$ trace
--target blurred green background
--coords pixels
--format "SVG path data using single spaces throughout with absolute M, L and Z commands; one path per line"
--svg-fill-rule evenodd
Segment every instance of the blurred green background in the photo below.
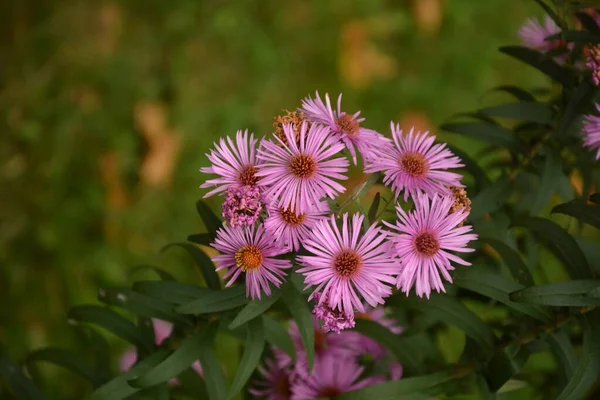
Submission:
M 177 252 L 158 258 L 159 248 L 203 229 L 193 205 L 205 192 L 198 188 L 205 178 L 197 170 L 208 163 L 204 155 L 218 137 L 234 134 L 236 129 L 247 128 L 261 136 L 272 131 L 272 118 L 283 110 L 297 108 L 301 98 L 317 90 L 335 95 L 343 91 L 345 111 L 362 110 L 368 126 L 387 133 L 390 120 L 431 130 L 453 114 L 496 101 L 488 89 L 501 84 L 520 84 L 528 88 L 545 82 L 543 76 L 496 51 L 500 45 L 518 43 L 517 30 L 528 16 L 541 14 L 533 0 L 462 0 L 206 1 L 190 0 L 164 1 L 4 0 L 0 5 L 0 219 L 0 342 L 7 355 L 18 361 L 31 349 L 51 344 L 68 345 L 72 334 L 65 317 L 70 305 L 95 302 L 98 287 L 128 283 L 132 266 L 143 264 L 160 264 L 182 280 L 195 279 L 191 261 Z M 473 143 L 440 135 L 472 153 Z

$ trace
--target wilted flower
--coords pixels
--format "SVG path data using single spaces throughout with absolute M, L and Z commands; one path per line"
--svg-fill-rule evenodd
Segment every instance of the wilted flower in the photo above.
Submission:
M 584 145 L 589 148 L 593 151 L 597 151 L 595 156 L 596 160 L 600 159 L 600 117 L 592 115 L 586 115 L 583 122 L 583 127 Z M 600 104 L 596 104 L 595 106 L 599 113 L 600 111 Z
M 366 119 L 359 116 L 361 111 L 351 114 L 341 111 L 341 104 L 342 94 L 338 95 L 337 110 L 333 110 L 330 101 L 328 94 L 325 95 L 326 105 L 322 100 L 317 92 L 315 98 L 307 97 L 302 102 L 302 111 L 306 116 L 311 121 L 326 125 L 335 135 L 340 140 L 344 143 L 349 150 L 355 165 L 357 161 L 355 146 L 365 159 L 377 155 L 378 150 L 390 141 L 378 132 L 359 126 Z
M 303 240 L 311 235 L 311 229 L 316 222 L 324 218 L 325 214 L 330 213 L 326 202 L 322 202 L 318 205 L 302 213 L 297 213 L 288 208 L 268 206 L 269 215 L 264 221 L 265 230 L 291 249 L 293 251 L 297 251 L 301 248 Z
M 394 276 L 398 273 L 398 261 L 394 257 L 386 241 L 386 233 L 373 223 L 361 237 L 360 232 L 364 216 L 355 213 L 349 225 L 347 213 L 343 215 L 341 232 L 334 216 L 329 220 L 323 220 L 316 223 L 312 231 L 312 236 L 304 241 L 304 248 L 314 255 L 299 256 L 298 261 L 303 267 L 297 271 L 305 275 L 305 284 L 317 286 L 313 293 L 321 293 L 320 304 L 327 298 L 327 305 L 333 310 L 341 311 L 350 318 L 354 315 L 354 309 L 365 313 L 364 307 L 359 295 L 371 306 L 384 303 L 383 298 L 391 295 L 391 288 L 386 284 L 395 282 Z
M 600 45 L 589 45 L 584 48 L 584 55 L 586 58 L 586 64 L 585 64 L 587 68 L 591 69 L 592 75 L 592 79 L 595 85 L 600 85 Z
M 211 259 L 217 264 L 217 270 L 228 269 L 224 277 L 228 281 L 226 286 L 230 286 L 238 278 L 241 273 L 245 273 L 246 295 L 255 298 L 261 299 L 261 292 L 271 296 L 270 282 L 278 287 L 282 284 L 286 275 L 284 270 L 292 266 L 290 260 L 282 260 L 274 257 L 287 252 L 286 246 L 281 245 L 273 236 L 266 234 L 263 225 L 258 226 L 238 227 L 224 226 L 217 231 L 217 238 L 212 246 L 223 254 L 215 256 Z
M 263 208 L 260 190 L 258 187 L 250 186 L 240 186 L 232 185 L 226 192 L 225 198 L 222 207 L 222 216 L 233 226 L 253 225 L 260 215 Z
M 415 209 L 407 214 L 400 206 L 396 207 L 398 219 L 395 226 L 385 222 L 387 226 L 399 232 L 392 234 L 392 242 L 402 262 L 402 267 L 398 276 L 397 286 L 401 288 L 407 294 L 416 282 L 416 294 L 421 297 L 430 295 L 432 288 L 439 292 L 445 290 L 440 274 L 448 281 L 453 282 L 448 271 L 455 270 L 450 261 L 464 265 L 471 264 L 447 251 L 464 252 L 470 252 L 474 250 L 466 247 L 469 241 L 477 239 L 477 234 L 470 233 L 473 227 L 469 226 L 458 227 L 458 224 L 466 218 L 468 214 L 463 209 L 449 214 L 453 201 L 452 196 L 428 196 L 423 194 L 415 198 Z
M 263 162 L 259 167 L 257 176 L 262 178 L 261 183 L 267 187 L 264 194 L 268 202 L 272 201 L 274 206 L 291 209 L 298 213 L 303 213 L 308 211 L 324 197 L 334 198 L 346 189 L 341 185 L 333 180 L 347 180 L 344 174 L 349 164 L 347 158 L 332 158 L 342 150 L 343 145 L 335 141 L 326 127 L 314 124 L 309 128 L 305 121 L 300 129 L 300 139 L 298 145 L 295 139 L 294 126 L 289 124 L 283 125 L 288 144 L 281 147 L 270 141 L 263 140 L 262 147 L 258 152 L 258 156 Z
M 404 201 L 408 200 L 409 195 L 413 197 L 422 191 L 429 194 L 444 193 L 449 193 L 447 186 L 462 186 L 460 182 L 462 175 L 446 171 L 446 169 L 464 167 L 460 159 L 447 149 L 445 144 L 434 144 L 435 136 L 429 136 L 428 132 L 415 134 L 413 129 L 405 136 L 397 124 L 390 123 L 395 146 L 391 146 L 377 158 L 368 161 L 365 172 L 376 172 L 383 171 L 385 184 L 390 185 L 397 197 L 404 190 Z
M 273 126 L 275 129 L 274 134 L 284 145 L 288 144 L 285 132 L 283 126 L 287 124 L 293 124 L 294 137 L 297 144 L 299 143 L 300 133 L 303 122 L 306 120 L 305 116 L 303 112 L 289 111 L 286 110 L 286 114 L 284 115 L 275 117 L 274 120 Z
M 314 307 L 312 312 L 315 317 L 322 321 L 322 328 L 324 332 L 332 332 L 339 333 L 343 330 L 353 328 L 355 325 L 354 317 L 346 315 L 344 312 L 338 310 L 334 310 L 328 305 L 327 298 L 320 302 L 321 294 L 319 293 L 313 294 L 313 298 L 317 304 Z
M 233 185 L 242 186 L 255 186 L 259 184 L 260 178 L 256 175 L 258 162 L 256 158 L 256 147 L 257 141 L 252 134 L 248 135 L 248 131 L 237 130 L 235 144 L 229 136 L 225 139 L 221 138 L 219 144 L 215 143 L 215 149 L 210 152 L 207 156 L 212 166 L 200 168 L 202 173 L 213 174 L 219 175 L 219 178 L 207 180 L 200 188 L 216 187 L 205 195 L 205 198 L 225 191 Z

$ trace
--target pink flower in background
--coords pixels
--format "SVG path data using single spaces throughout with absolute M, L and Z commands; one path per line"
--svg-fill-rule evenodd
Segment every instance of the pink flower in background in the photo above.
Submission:
M 231 186 L 226 192 L 222 208 L 222 215 L 231 226 L 245 226 L 254 224 L 260 215 L 263 208 L 260 190 L 258 187 L 250 186 Z
M 155 343 L 158 346 L 162 344 L 165 339 L 169 337 L 173 329 L 172 323 L 162 320 L 156 319 L 152 319 L 152 323 L 154 331 Z M 131 348 L 126 350 L 119 361 L 119 367 L 120 371 L 125 372 L 132 368 L 137 361 L 137 352 L 135 348 Z M 192 364 L 192 368 L 201 376 L 203 376 L 203 370 L 198 360 Z M 176 378 L 172 378 L 169 383 L 174 385 L 179 383 Z
M 303 99 L 300 111 L 303 112 L 308 120 L 325 125 L 333 132 L 338 139 L 342 141 L 349 150 L 353 159 L 354 164 L 357 164 L 356 147 L 364 159 L 377 155 L 379 149 L 390 141 L 384 136 L 373 130 L 361 127 L 360 124 L 366 119 L 359 117 L 360 111 L 353 114 L 349 114 L 341 111 L 341 104 L 342 94 L 339 95 L 337 105 L 337 111 L 333 111 L 328 94 L 325 95 L 326 104 L 324 103 L 317 92 L 315 98 L 308 97 Z
M 405 136 L 399 126 L 391 123 L 391 128 L 395 146 L 390 146 L 376 159 L 368 160 L 365 171 L 369 173 L 383 171 L 385 184 L 391 187 L 397 197 L 404 191 L 404 201 L 408 200 L 409 195 L 413 197 L 422 191 L 429 194 L 442 193 L 449 193 L 447 186 L 463 187 L 460 181 L 463 177 L 459 174 L 446 171 L 447 169 L 464 167 L 460 159 L 447 149 L 445 144 L 434 144 L 435 136 L 429 136 L 427 132 L 414 134 L 414 128 Z
M 226 286 L 230 286 L 239 277 L 241 273 L 245 273 L 246 296 L 260 299 L 263 291 L 268 297 L 271 293 L 270 283 L 278 287 L 284 282 L 286 274 L 284 270 L 292 266 L 291 261 L 287 260 L 276 259 L 275 257 L 287 252 L 286 248 L 271 235 L 266 234 L 263 224 L 256 227 L 238 227 L 224 226 L 217 231 L 217 238 L 212 246 L 223 254 L 215 256 L 211 259 L 217 264 L 217 270 L 228 269 L 224 277 L 228 281 Z
M 384 303 L 383 298 L 391 295 L 391 288 L 387 284 L 393 283 L 398 272 L 398 261 L 394 256 L 386 240 L 386 233 L 373 223 L 361 237 L 360 232 L 364 216 L 359 214 L 354 214 L 350 222 L 347 213 L 343 215 L 341 232 L 333 214 L 330 219 L 317 222 L 312 232 L 312 236 L 304 241 L 304 248 L 313 255 L 301 256 L 297 258 L 302 267 L 297 271 L 304 275 L 306 284 L 317 287 L 312 294 L 318 293 L 322 295 L 319 304 L 327 298 L 327 305 L 333 310 L 343 311 L 350 319 L 354 314 L 354 309 L 365 312 L 361 297 L 372 306 Z
M 259 367 L 259 371 L 262 375 L 264 379 L 255 381 L 253 386 L 248 390 L 252 395 L 260 398 L 264 398 L 268 400 L 289 400 L 291 397 L 291 370 L 284 365 L 282 365 L 275 359 L 266 359 L 264 366 Z
M 301 126 L 299 141 L 295 140 L 294 125 L 284 123 L 283 127 L 287 140 L 287 144 L 278 139 L 279 145 L 267 140 L 262 140 L 262 146 L 258 153 L 258 158 L 263 162 L 259 167 L 257 176 L 262 178 L 261 183 L 266 186 L 265 196 L 268 201 L 273 201 L 273 206 L 294 210 L 298 213 L 308 212 L 326 196 L 333 199 L 340 193 L 344 192 L 346 188 L 334 180 L 345 180 L 349 163 L 347 159 L 339 157 L 332 158 L 342 150 L 343 146 L 332 137 L 326 127 L 314 124 L 308 129 L 305 121 Z
M 543 25 L 539 22 L 537 18 L 528 18 L 519 31 L 519 36 L 523 44 L 527 47 L 545 53 L 557 48 L 559 40 L 546 40 L 546 38 L 555 34 L 560 33 L 560 28 L 549 16 L 545 16 Z M 560 46 L 564 46 L 563 42 Z
M 600 159 L 600 117 L 592 115 L 585 115 L 583 125 L 584 146 L 588 147 L 591 150 L 596 152 L 595 156 L 596 160 Z M 600 104 L 595 104 L 596 109 L 600 112 Z
M 324 218 L 329 212 L 329 208 L 325 202 L 321 202 L 318 206 L 308 210 L 303 213 L 297 213 L 288 208 L 268 206 L 269 215 L 264 221 L 265 230 L 271 235 L 277 238 L 284 245 L 289 246 L 291 251 L 297 251 L 301 248 L 303 240 L 311 235 L 310 229 L 314 226 L 316 222 Z
M 358 350 L 359 354 L 368 354 L 375 358 L 381 358 L 387 354 L 387 349 L 376 341 L 367 336 L 357 332 L 352 331 L 342 332 L 346 340 L 355 343 L 354 346 Z M 361 314 L 355 314 L 355 319 L 364 319 L 373 321 L 383 326 L 396 335 L 400 334 L 403 330 L 395 319 L 385 316 L 385 308 L 381 307 L 372 308 Z
M 398 219 L 395 225 L 384 222 L 387 226 L 399 232 L 392 234 L 391 240 L 402 262 L 402 266 L 398 277 L 397 286 L 407 294 L 415 284 L 417 295 L 421 297 L 430 295 L 432 288 L 438 292 L 445 291 L 441 278 L 442 275 L 447 281 L 453 282 L 448 271 L 455 270 L 450 261 L 463 265 L 471 264 L 448 251 L 462 252 L 470 252 L 474 250 L 466 247 L 469 241 L 476 240 L 478 235 L 471 233 L 472 227 L 468 225 L 457 227 L 469 215 L 463 209 L 450 213 L 454 199 L 450 196 L 444 196 L 434 195 L 430 197 L 423 194 L 415 198 L 415 209 L 407 214 L 400 206 L 396 207 Z
M 203 188 L 216 187 L 206 194 L 205 198 L 225 191 L 233 185 L 242 186 L 260 186 L 259 178 L 256 174 L 259 162 L 256 158 L 256 149 L 257 141 L 252 134 L 248 135 L 248 131 L 237 130 L 235 143 L 229 136 L 225 139 L 221 138 L 219 144 L 214 143 L 215 149 L 210 151 L 207 156 L 212 166 L 200 168 L 200 171 L 208 174 L 215 174 L 220 177 L 208 180 L 199 187 Z
M 309 376 L 302 379 L 294 380 L 291 387 L 292 394 L 291 399 L 296 400 L 306 400 L 324 397 L 325 398 L 333 397 L 346 392 L 363 388 L 377 382 L 375 378 L 359 379 L 365 368 L 360 366 L 354 357 L 349 356 L 345 357 L 338 354 L 328 353 L 316 358 L 313 369 Z

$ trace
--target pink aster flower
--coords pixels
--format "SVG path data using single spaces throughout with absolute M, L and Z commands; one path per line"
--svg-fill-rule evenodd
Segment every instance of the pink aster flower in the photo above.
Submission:
M 344 174 L 348 168 L 348 160 L 344 158 L 332 158 L 342 150 L 343 146 L 332 137 L 326 127 L 315 124 L 311 125 L 309 130 L 307 123 L 303 122 L 299 134 L 299 143 L 295 140 L 294 126 L 286 123 L 283 127 L 287 140 L 287 144 L 277 138 L 279 145 L 267 140 L 262 140 L 262 146 L 257 155 L 263 162 L 258 168 L 257 176 L 262 178 L 261 183 L 267 187 L 265 194 L 266 198 L 274 201 L 274 206 L 292 209 L 299 213 L 304 213 L 320 202 L 323 197 L 327 196 L 333 199 L 340 193 L 345 191 L 344 187 L 333 179 L 342 180 L 348 179 Z
M 448 282 L 453 282 L 448 271 L 455 270 L 450 261 L 463 265 L 471 264 L 448 251 L 464 253 L 474 251 L 466 247 L 469 241 L 477 239 L 477 235 L 472 233 L 472 227 L 468 225 L 458 226 L 468 215 L 463 209 L 450 213 L 454 201 L 451 196 L 428 195 L 419 195 L 415 200 L 415 209 L 407 214 L 400 206 L 396 206 L 398 219 L 395 226 L 385 222 L 387 226 L 399 232 L 392 234 L 392 242 L 402 262 L 402 266 L 397 283 L 407 295 L 416 282 L 416 294 L 421 297 L 430 295 L 432 288 L 438 292 L 445 291 L 441 278 L 442 275 Z
M 317 222 L 312 232 L 312 236 L 304 241 L 304 248 L 314 255 L 299 256 L 298 261 L 304 267 L 297 271 L 305 276 L 305 284 L 317 286 L 311 297 L 316 293 L 321 293 L 320 304 L 327 298 L 328 306 L 333 310 L 343 311 L 348 317 L 354 316 L 354 310 L 366 312 L 360 297 L 372 306 L 384 303 L 383 298 L 391 295 L 391 288 L 386 284 L 394 282 L 398 269 L 398 264 L 386 240 L 386 233 L 373 223 L 361 237 L 360 232 L 365 215 L 354 214 L 349 224 L 347 212 L 343 217 L 341 232 L 333 214 L 330 219 Z
M 342 95 L 340 94 L 338 98 L 336 111 L 333 110 L 328 94 L 325 95 L 325 104 L 316 91 L 315 100 L 310 97 L 303 99 L 300 111 L 303 112 L 308 120 L 325 125 L 333 132 L 338 139 L 342 141 L 349 150 L 351 154 L 354 164 L 357 164 L 356 147 L 364 159 L 377 155 L 379 149 L 390 141 L 378 132 L 360 126 L 365 119 L 359 116 L 361 111 L 351 114 L 341 111 L 341 105 Z
M 525 46 L 538 51 L 544 53 L 561 49 L 567 50 L 573 47 L 570 43 L 569 46 L 563 39 L 545 40 L 550 36 L 554 35 L 561 32 L 560 28 L 549 16 L 545 16 L 543 25 L 535 18 L 529 18 L 522 26 L 519 31 L 519 35 L 523 44 Z M 566 53 L 554 58 L 557 63 L 564 64 L 569 56 Z
M 373 378 L 359 379 L 365 368 L 360 366 L 354 357 L 349 356 L 345 357 L 332 353 L 327 353 L 322 356 L 316 358 L 313 369 L 310 375 L 302 379 L 293 380 L 291 391 L 292 393 L 291 400 L 305 400 L 319 398 L 330 398 L 346 392 L 363 388 L 377 382 Z
M 387 355 L 387 349 L 376 341 L 365 335 L 354 331 L 348 331 L 341 334 L 347 342 L 352 342 L 354 348 L 358 349 L 359 354 L 367 354 L 377 359 Z M 381 307 L 371 308 L 364 313 L 355 314 L 355 319 L 364 319 L 373 321 L 383 326 L 393 333 L 397 335 L 401 333 L 403 329 L 398 324 L 396 320 L 385 315 L 385 308 L 380 306 Z
M 209 174 L 215 174 L 220 177 L 208 180 L 200 186 L 201 188 L 216 187 L 206 194 L 204 198 L 226 191 L 231 185 L 250 186 L 255 186 L 259 185 L 259 179 L 256 173 L 259 162 L 256 158 L 256 149 L 257 141 L 252 134 L 248 135 L 248 131 L 237 130 L 235 143 L 229 136 L 225 139 L 221 138 L 219 144 L 214 143 L 215 149 L 210 152 L 207 156 L 212 165 L 208 167 L 204 167 L 200 169 L 201 172 Z
M 231 226 L 244 226 L 254 224 L 260 215 L 263 208 L 261 194 L 259 188 L 254 186 L 242 186 L 232 185 L 226 192 L 225 198 L 222 207 L 222 216 L 229 222 Z
M 600 117 L 592 115 L 586 115 L 584 119 L 583 124 L 584 145 L 594 151 L 597 151 L 595 156 L 596 160 L 600 159 Z M 595 104 L 596 109 L 600 112 L 600 104 Z
M 414 133 L 414 128 L 410 130 L 409 135 L 404 135 L 399 126 L 391 123 L 391 128 L 395 146 L 391 146 L 377 158 L 368 161 L 365 171 L 369 173 L 383 171 L 384 175 L 384 184 L 390 185 L 397 198 L 404 190 L 404 201 L 408 200 L 409 195 L 413 197 L 423 191 L 429 194 L 442 193 L 450 193 L 446 186 L 464 187 L 460 182 L 462 175 L 446 171 L 447 169 L 464 167 L 460 159 L 447 149 L 445 144 L 434 144 L 435 136 L 420 132 Z
M 280 244 L 272 235 L 267 235 L 262 224 L 258 226 L 238 227 L 224 226 L 217 231 L 217 238 L 212 246 L 223 254 L 211 258 L 217 265 L 217 270 L 228 269 L 223 279 L 229 280 L 225 286 L 231 286 L 241 273 L 245 273 L 246 295 L 255 298 L 261 299 L 261 291 L 267 295 L 271 295 L 270 283 L 278 287 L 283 283 L 286 274 L 283 270 L 292 267 L 291 261 L 287 260 L 276 259 L 275 257 L 287 252 L 286 248 Z
M 317 304 L 314 307 L 312 312 L 314 316 L 323 322 L 322 326 L 323 332 L 334 332 L 339 334 L 342 330 L 354 328 L 355 324 L 354 317 L 346 315 L 344 312 L 338 310 L 334 310 L 329 307 L 327 299 L 320 301 L 321 295 L 320 293 L 314 293 L 313 298 Z
M 329 212 L 328 206 L 325 202 L 321 202 L 318 207 L 314 207 L 303 213 L 297 213 L 288 208 L 268 206 L 269 215 L 264 221 L 265 230 L 271 235 L 277 238 L 283 244 L 290 247 L 291 251 L 297 251 L 301 248 L 303 240 L 311 235 L 311 228 Z
M 259 371 L 262 375 L 263 379 L 255 381 L 253 386 L 248 390 L 252 395 L 259 398 L 264 398 L 268 400 L 289 400 L 291 397 L 291 387 L 290 383 L 292 371 L 286 365 L 282 365 L 275 359 L 266 359 L 264 366 L 259 367 Z

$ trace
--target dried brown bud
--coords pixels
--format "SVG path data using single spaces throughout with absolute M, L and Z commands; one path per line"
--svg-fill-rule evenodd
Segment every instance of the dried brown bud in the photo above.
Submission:
M 274 117 L 274 121 L 273 125 L 275 129 L 273 134 L 280 139 L 284 144 L 287 144 L 287 139 L 283 129 L 283 125 L 291 123 L 294 124 L 294 129 L 295 137 L 297 144 L 299 141 L 300 131 L 302 123 L 306 120 L 305 115 L 301 112 L 283 110 L 287 113 L 285 115 Z
M 471 201 L 468 197 L 467 193 L 465 189 L 461 187 L 449 186 L 448 188 L 452 193 L 453 199 L 454 201 L 449 211 L 449 215 L 463 208 L 465 212 L 469 213 L 471 209 Z M 463 226 L 466 219 L 457 224 L 459 226 Z

